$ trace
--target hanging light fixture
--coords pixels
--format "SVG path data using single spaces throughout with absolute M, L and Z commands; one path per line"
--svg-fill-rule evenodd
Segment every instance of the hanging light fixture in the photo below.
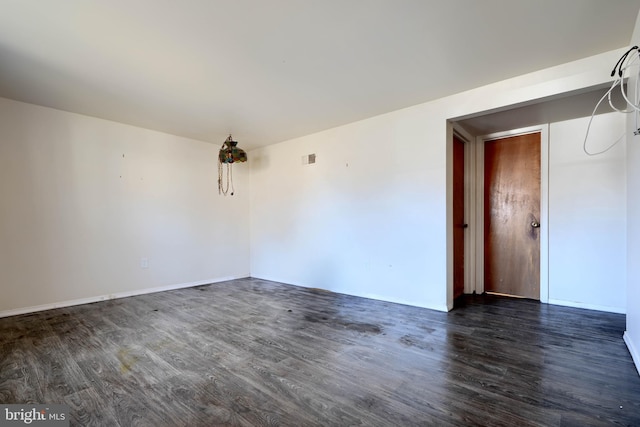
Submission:
M 218 184 L 219 194 L 222 194 L 226 196 L 229 191 L 229 187 L 231 187 L 231 191 L 230 195 L 234 195 L 234 190 L 232 172 L 232 164 L 238 162 L 247 162 L 247 155 L 245 151 L 237 147 L 237 141 L 233 141 L 232 137 L 230 134 L 223 144 L 219 152 L 218 161 Z M 226 180 L 224 179 L 223 168 L 223 163 L 226 167 Z

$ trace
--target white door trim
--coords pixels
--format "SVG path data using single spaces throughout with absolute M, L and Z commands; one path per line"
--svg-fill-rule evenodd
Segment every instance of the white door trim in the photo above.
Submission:
M 489 134 L 476 137 L 476 141 L 472 148 L 475 152 L 469 157 L 475 159 L 475 175 L 471 175 L 475 183 L 472 209 L 469 226 L 474 231 L 471 238 L 473 246 L 471 251 L 475 252 L 472 265 L 468 264 L 473 276 L 470 285 L 473 291 L 480 294 L 484 292 L 484 160 L 484 143 L 488 141 L 502 138 L 539 132 L 541 136 L 541 183 L 540 208 L 540 301 L 547 304 L 549 300 L 549 211 L 549 124 L 544 124 Z
M 464 240 L 464 293 L 469 294 L 473 293 L 475 289 L 475 284 L 474 273 L 476 268 L 475 263 L 474 249 L 476 244 L 473 231 L 472 222 L 475 215 L 476 195 L 473 186 L 474 178 L 476 173 L 475 152 L 475 137 L 470 134 L 456 123 L 453 123 L 453 134 L 458 136 L 464 143 L 464 222 L 469 226 L 465 229 Z

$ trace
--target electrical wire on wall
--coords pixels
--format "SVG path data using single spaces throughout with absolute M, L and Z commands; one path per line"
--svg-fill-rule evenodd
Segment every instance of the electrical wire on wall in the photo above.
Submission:
M 583 147 L 584 152 L 588 155 L 593 156 L 605 153 L 611 149 L 624 139 L 626 132 L 624 133 L 608 147 L 603 150 L 595 152 L 590 152 L 587 147 L 587 141 L 593 120 L 599 107 L 606 98 L 610 107 L 615 111 L 620 113 L 629 114 L 633 113 L 635 117 L 634 135 L 640 135 L 640 128 L 638 124 L 638 116 L 640 112 L 640 93 L 639 89 L 640 77 L 640 68 L 637 63 L 640 58 L 640 50 L 637 46 L 633 46 L 622 55 L 615 65 L 610 75 L 615 78 L 610 87 L 597 103 L 593 111 L 588 124 L 584 140 Z M 614 106 L 612 99 L 612 94 L 618 86 L 626 103 L 625 107 L 621 109 Z M 635 64 L 636 78 L 631 80 L 634 84 L 632 101 L 629 96 L 629 84 L 625 85 L 625 80 L 628 80 L 630 74 L 630 68 Z

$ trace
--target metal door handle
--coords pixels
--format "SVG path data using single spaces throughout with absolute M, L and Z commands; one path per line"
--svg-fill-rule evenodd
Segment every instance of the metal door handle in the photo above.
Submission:
M 540 223 L 536 222 L 538 221 L 535 221 L 535 220 L 531 222 L 531 227 L 534 228 L 538 228 L 540 227 Z

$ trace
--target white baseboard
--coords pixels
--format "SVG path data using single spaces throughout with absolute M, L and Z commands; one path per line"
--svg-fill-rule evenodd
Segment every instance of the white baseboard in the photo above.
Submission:
M 353 292 L 352 290 L 346 289 L 335 290 L 333 289 L 327 289 L 327 291 L 335 293 L 386 302 L 405 305 L 438 311 L 447 312 L 451 310 L 445 305 L 440 305 L 419 303 L 415 301 L 398 298 L 391 298 L 387 296 L 382 296 L 375 294 Z M 252 274 L 251 277 L 257 279 L 276 282 L 304 288 L 315 288 L 315 286 L 297 283 L 293 283 L 285 279 Z
M 582 303 L 570 301 L 552 299 L 548 299 L 548 304 L 579 308 L 600 311 L 615 313 L 620 314 L 626 314 L 626 309 L 624 308 L 604 306 L 592 304 Z
M 209 279 L 192 282 L 162 286 L 160 287 L 140 289 L 136 290 L 85 298 L 57 302 L 41 305 L 9 310 L 0 311 L 0 318 L 43 311 L 53 309 L 73 306 L 98 302 L 102 301 L 141 295 L 153 293 L 180 289 L 210 284 L 249 277 L 248 273 L 246 276 L 232 276 L 213 279 Z
M 371 294 L 365 293 L 360 295 L 350 294 L 352 295 L 364 298 L 393 303 L 428 309 L 431 310 L 446 312 L 450 311 L 446 304 L 444 305 L 432 304 L 418 303 L 413 300 L 408 300 L 400 298 L 394 298 L 386 296 L 382 296 L 375 294 Z
M 638 351 L 638 347 L 635 346 L 631 339 L 630 335 L 625 331 L 623 337 L 628 349 L 631 354 L 633 360 L 639 375 L 640 375 L 640 354 Z

